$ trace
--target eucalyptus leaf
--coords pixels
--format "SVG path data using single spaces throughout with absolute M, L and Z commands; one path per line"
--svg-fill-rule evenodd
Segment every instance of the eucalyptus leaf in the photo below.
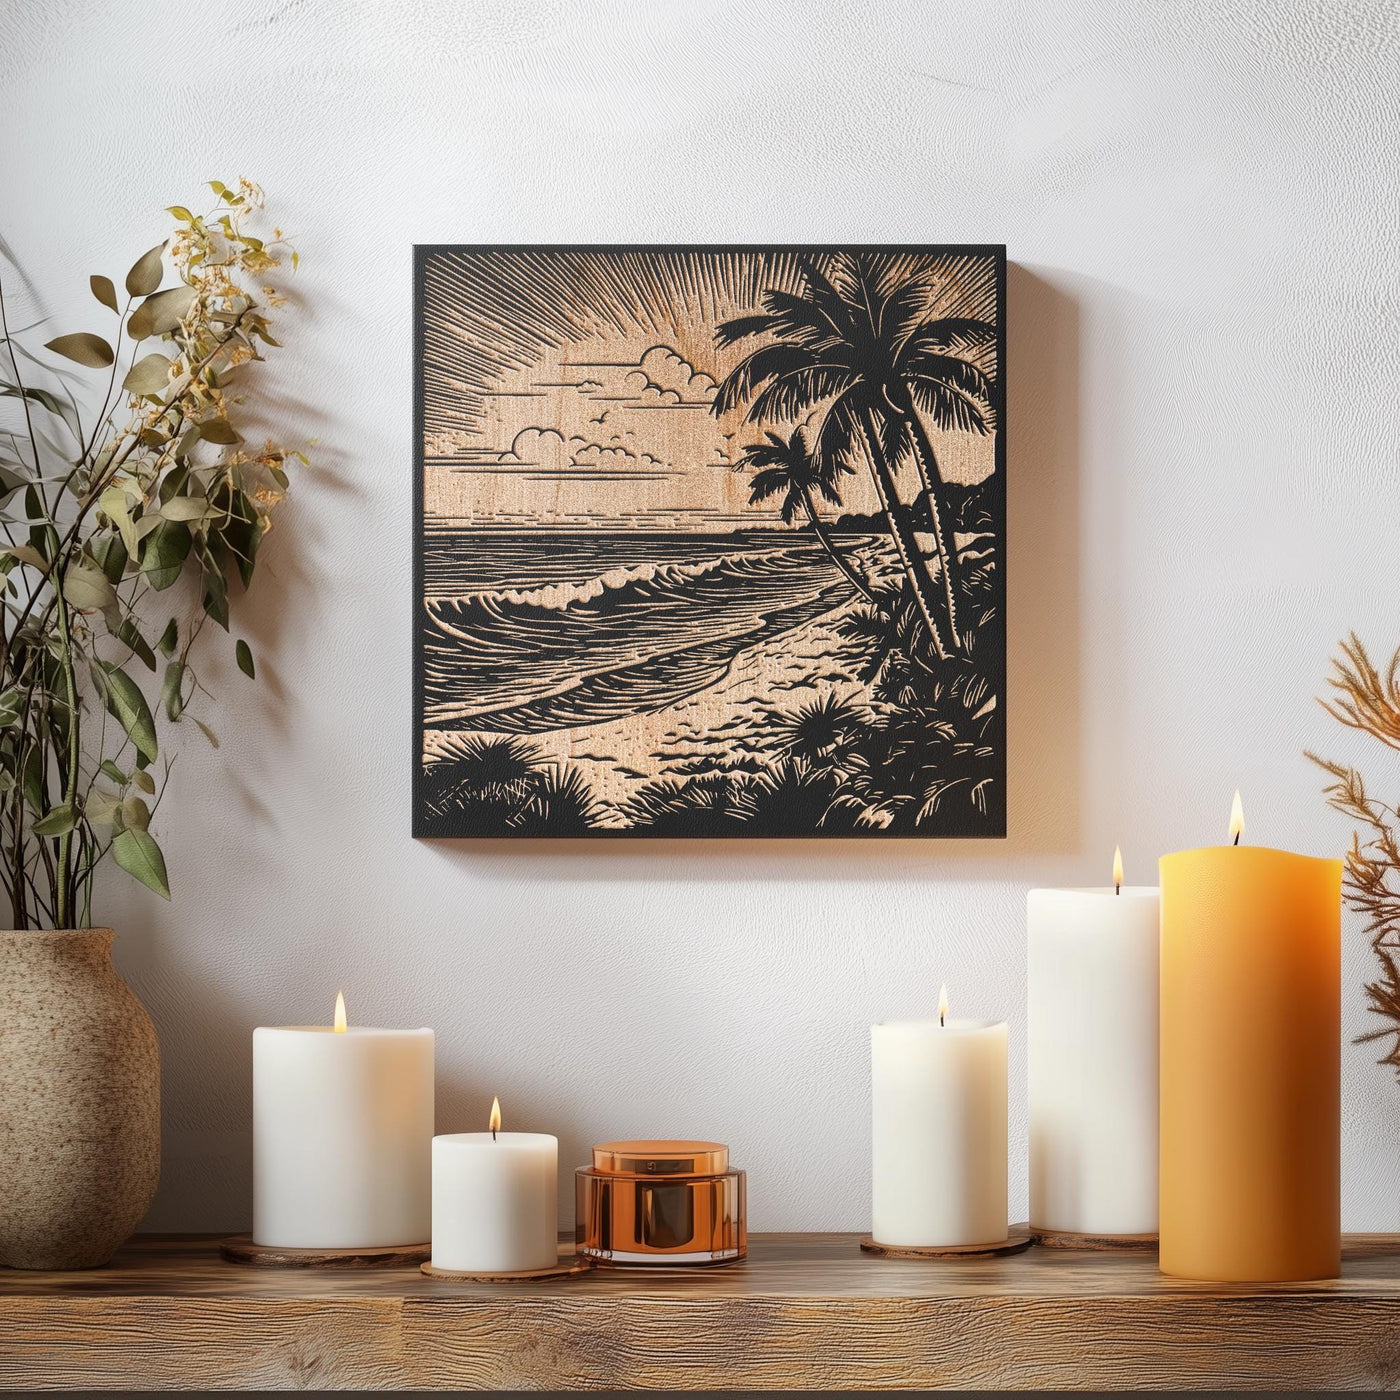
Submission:
M 238 666 L 250 679 L 256 679 L 255 666 L 251 651 L 245 640 L 239 639 L 236 644 L 235 653 Z
M 217 736 L 204 722 L 197 719 L 195 721 L 197 726 L 202 732 L 213 748 L 217 750 L 220 746 Z
M 110 278 L 102 275 L 92 275 L 89 280 L 91 289 L 96 299 L 114 312 L 119 313 L 120 309 L 114 286 Z
M 182 683 L 185 668 L 182 662 L 172 660 L 166 667 L 161 690 L 161 701 L 170 720 L 178 722 L 183 711 Z
M 149 762 L 156 758 L 158 749 L 153 718 L 143 693 L 133 680 L 118 665 L 99 661 L 99 665 L 106 676 L 106 706 L 123 728 L 135 746 L 139 755 Z
M 32 829 L 36 835 L 47 837 L 58 837 L 71 832 L 76 824 L 76 814 L 69 804 L 60 804 L 34 823 Z
M 209 517 L 211 513 L 208 501 L 202 497 L 190 496 L 175 496 L 165 503 L 160 510 L 161 516 L 168 520 L 189 522 L 202 520 Z
M 135 364 L 124 378 L 122 387 L 129 392 L 140 395 L 157 395 L 163 392 L 169 381 L 170 360 L 164 355 L 157 352 L 145 356 Z
M 88 368 L 106 368 L 111 366 L 115 357 L 111 345 L 103 338 L 94 334 L 81 332 L 60 336 L 44 344 L 46 348 Z
M 132 314 L 127 323 L 127 334 L 137 341 L 153 336 L 163 335 L 177 328 L 193 304 L 196 294 L 193 287 L 181 286 L 156 293 L 145 300 Z
M 119 825 L 121 820 L 122 798 L 94 787 L 89 793 L 84 804 L 84 814 L 91 822 L 104 827 L 111 827 Z
M 126 798 L 122 804 L 122 818 L 124 827 L 128 829 L 138 829 L 144 831 L 149 826 L 150 814 L 148 806 L 142 798 L 133 795 Z
M 16 545 L 6 545 L 0 554 L 6 554 L 47 574 L 49 567 L 49 562 L 38 550 L 28 545 Z
M 144 792 L 150 795 L 154 795 L 156 788 L 154 780 L 148 772 L 141 770 L 133 774 L 133 783 Z
M 92 556 L 110 582 L 114 585 L 121 583 L 129 557 L 129 553 L 123 535 L 119 534 L 105 533 L 92 540 L 89 546 Z
M 126 774 L 111 760 L 104 760 L 100 766 L 100 771 L 112 780 L 122 786 L 126 785 L 129 780 Z
M 121 868 L 165 899 L 171 899 L 164 857 L 159 846 L 145 829 L 124 829 L 115 836 L 112 845 L 113 857 Z
M 154 652 L 146 641 L 133 617 L 127 615 L 115 630 L 115 636 L 139 658 L 148 669 L 154 672 L 158 666 Z
M 72 565 L 63 573 L 62 590 L 65 600 L 81 611 L 99 611 L 116 603 L 117 597 L 113 584 L 101 570 L 83 565 Z
M 163 276 L 163 266 L 162 259 L 167 244 L 164 242 L 142 255 L 127 273 L 125 281 L 126 291 L 133 297 L 148 297 L 158 289 Z
M 191 545 L 191 534 L 188 526 L 182 523 L 161 520 L 145 539 L 141 548 L 141 567 L 153 589 L 159 591 L 169 587 L 179 578 Z
M 24 710 L 24 695 L 18 687 L 12 687 L 0 695 L 0 728 L 8 728 L 17 722 Z
M 157 644 L 158 650 L 167 658 L 171 657 L 177 647 L 179 632 L 177 620 L 172 617 L 169 621 Z
M 225 416 L 219 416 L 203 421 L 199 425 L 200 435 L 204 440 L 217 445 L 234 445 L 243 440 Z

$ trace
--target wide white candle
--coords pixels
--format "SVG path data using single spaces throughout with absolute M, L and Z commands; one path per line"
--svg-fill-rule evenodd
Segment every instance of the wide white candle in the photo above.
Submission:
M 1105 1235 L 1156 1233 L 1158 1226 L 1158 1067 L 1159 901 L 1157 888 L 1119 887 L 1030 891 L 1028 898 L 1028 926 L 1030 1223 L 1044 1230 Z
M 499 1131 L 499 1103 L 493 1102 L 491 1131 L 436 1136 L 432 1143 L 432 1265 L 447 1272 L 503 1273 L 554 1267 L 558 1259 L 557 1138 L 546 1134 Z
M 337 1026 L 258 1027 L 254 1032 L 254 1240 L 258 1244 L 288 1248 L 367 1248 L 425 1243 L 430 1235 L 431 1142 L 434 1128 L 434 1037 L 430 1029 L 392 1030 L 343 1025 L 343 1003 L 338 1002 Z
M 885 1022 L 872 1027 L 872 1234 L 877 1243 L 895 1246 L 942 1246 L 1001 1242 L 1008 1234 L 1007 1150 L 1007 1028 L 1006 1023 L 946 1018 L 946 996 L 941 996 L 938 1020 Z

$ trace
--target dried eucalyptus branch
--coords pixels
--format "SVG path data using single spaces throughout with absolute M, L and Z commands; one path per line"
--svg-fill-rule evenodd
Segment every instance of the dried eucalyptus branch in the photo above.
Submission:
M 180 721 L 199 683 L 191 653 L 208 619 L 229 630 L 229 573 L 250 585 L 260 544 L 287 487 L 287 460 L 306 458 L 270 443 L 258 452 L 247 447 L 232 420 L 244 365 L 262 359 L 261 346 L 274 346 L 267 313 L 284 301 L 268 278 L 292 252 L 277 229 L 267 242 L 250 231 L 263 205 L 261 191 L 246 179 L 233 188 L 212 181 L 217 206 L 204 216 L 173 205 L 174 236 L 138 259 L 125 277 L 123 298 L 107 276 L 90 277 L 91 293 L 118 321 L 111 339 L 88 331 L 60 335 L 43 348 L 104 377 L 105 388 L 86 432 L 75 398 L 20 373 L 20 359 L 45 366 L 11 331 L 0 279 L 0 341 L 7 351 L 0 372 L 0 398 L 18 400 L 23 424 L 0 435 L 0 578 L 5 583 L 0 626 L 0 874 L 16 928 L 90 921 L 93 874 L 105 855 L 156 892 L 170 898 L 164 855 L 148 828 L 169 776 L 169 757 L 159 786 L 150 769 L 162 759 L 157 728 Z M 184 621 L 171 615 L 154 643 L 146 633 L 154 597 L 187 576 L 197 580 L 197 603 Z M 132 673 L 135 663 L 162 675 L 158 705 L 152 706 Z M 234 656 L 245 675 L 256 675 L 251 650 L 240 638 Z M 178 282 L 163 288 L 167 256 Z
M 1389 1050 L 1378 1063 L 1392 1065 L 1400 1074 L 1400 811 L 1368 794 L 1360 771 L 1308 753 L 1334 780 L 1325 790 L 1329 804 L 1366 831 L 1356 832 L 1345 862 L 1344 890 L 1348 904 L 1366 918 L 1366 931 L 1381 967 L 1380 978 L 1366 984 L 1369 1009 L 1389 1023 L 1358 1038 L 1358 1042 L 1389 1040 Z M 1372 663 L 1363 644 L 1353 632 L 1343 643 L 1328 681 L 1337 698 L 1319 702 L 1343 724 L 1369 734 L 1393 749 L 1400 746 L 1400 650 L 1393 656 L 1384 677 Z

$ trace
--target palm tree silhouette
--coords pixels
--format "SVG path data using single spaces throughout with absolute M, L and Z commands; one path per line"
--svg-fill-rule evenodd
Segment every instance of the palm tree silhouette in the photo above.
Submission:
M 785 492 L 780 517 L 789 526 L 801 511 L 805 512 L 818 539 L 847 580 L 866 598 L 873 601 L 873 594 L 867 581 L 856 572 L 845 555 L 838 551 L 815 505 L 812 492 L 817 492 L 832 505 L 840 506 L 841 498 L 836 482 L 840 473 L 849 473 L 852 469 L 842 461 L 829 457 L 819 464 L 810 451 L 803 429 L 798 427 L 787 440 L 772 431 L 765 433 L 766 441 L 746 448 L 734 465 L 736 471 L 747 469 L 756 472 L 750 483 L 750 504 L 757 504 Z
M 747 421 L 789 421 L 826 404 L 814 451 L 818 464 L 864 455 L 888 519 L 890 531 L 938 657 L 946 658 L 964 650 L 958 622 L 959 567 L 951 516 L 936 458 L 921 413 L 942 428 L 985 433 L 994 427 L 996 384 L 960 347 L 984 346 L 995 338 L 995 326 L 965 316 L 928 319 L 937 288 L 929 274 L 910 274 L 901 259 L 864 254 L 837 254 L 830 279 L 809 259 L 803 259 L 804 295 L 769 290 L 761 297 L 762 312 L 734 318 L 716 327 L 716 343 L 721 347 L 759 336 L 771 341 L 750 353 L 721 383 L 711 409 L 717 417 L 747 402 Z M 921 482 L 915 502 L 903 501 L 895 479 L 906 459 L 912 460 Z M 925 509 L 940 577 L 935 579 L 921 539 Z

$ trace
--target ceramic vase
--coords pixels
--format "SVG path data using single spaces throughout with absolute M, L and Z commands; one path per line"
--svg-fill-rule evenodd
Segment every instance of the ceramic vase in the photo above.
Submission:
M 112 929 L 0 932 L 0 1265 L 26 1269 L 79 1269 L 106 1264 L 144 1216 L 157 1186 L 160 1154 L 159 1053 L 154 1026 L 144 1007 L 111 965 Z

